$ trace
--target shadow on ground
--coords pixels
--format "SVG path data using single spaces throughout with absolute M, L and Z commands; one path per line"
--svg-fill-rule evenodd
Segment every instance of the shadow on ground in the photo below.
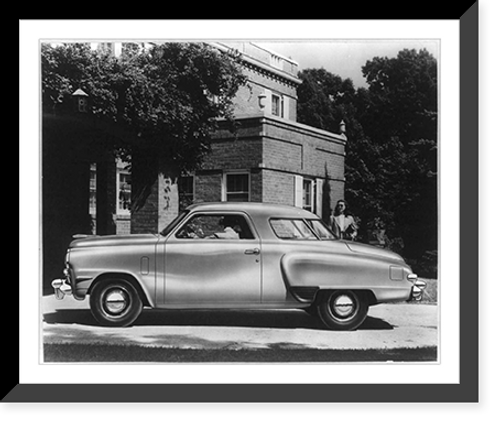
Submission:
M 199 326 L 222 327 L 242 327 L 288 329 L 298 328 L 324 330 L 325 328 L 318 318 L 313 317 L 303 311 L 296 310 L 292 311 L 184 311 L 169 311 L 145 310 L 133 325 L 134 327 L 147 326 Z M 44 321 L 49 324 L 77 324 L 89 326 L 98 326 L 90 311 L 78 309 L 63 309 L 43 315 Z M 365 330 L 386 330 L 395 328 L 383 319 L 368 316 L 365 321 L 359 328 Z

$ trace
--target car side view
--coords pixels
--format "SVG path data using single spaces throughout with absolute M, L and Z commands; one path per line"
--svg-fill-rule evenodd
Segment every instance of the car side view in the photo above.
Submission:
M 65 260 L 64 278 L 53 280 L 52 285 L 58 298 L 70 295 L 81 301 L 89 295 L 91 312 L 99 324 L 107 326 L 128 326 L 133 324 L 144 308 L 167 309 L 302 309 L 319 318 L 326 327 L 333 330 L 355 330 L 364 322 L 370 306 L 380 303 L 420 299 L 427 283 L 417 277 L 399 255 L 387 250 L 336 238 L 319 217 L 305 210 L 289 206 L 260 203 L 234 203 L 224 202 L 191 205 L 158 234 L 118 236 L 88 236 L 75 239 L 68 248 Z

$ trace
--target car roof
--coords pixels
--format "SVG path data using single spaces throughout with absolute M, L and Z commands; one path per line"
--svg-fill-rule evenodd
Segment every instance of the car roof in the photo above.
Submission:
M 252 216 L 273 217 L 302 218 L 319 219 L 316 215 L 310 212 L 300 208 L 286 205 L 271 203 L 247 202 L 211 202 L 209 203 L 197 203 L 189 206 L 188 210 L 194 211 L 213 212 L 245 212 Z

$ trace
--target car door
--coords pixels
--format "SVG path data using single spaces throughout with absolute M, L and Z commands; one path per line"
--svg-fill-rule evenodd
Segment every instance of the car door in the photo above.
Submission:
M 199 213 L 194 215 L 166 240 L 164 252 L 163 297 L 162 303 L 167 307 L 205 307 L 209 308 L 226 307 L 242 307 L 259 303 L 261 299 L 261 272 L 260 241 L 247 216 L 243 214 L 211 213 Z M 233 225 L 229 225 L 226 221 L 231 221 Z

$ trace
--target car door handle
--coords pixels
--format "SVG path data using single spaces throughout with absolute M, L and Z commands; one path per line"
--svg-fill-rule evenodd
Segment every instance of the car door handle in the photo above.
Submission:
M 252 249 L 248 249 L 243 252 L 247 255 L 256 255 L 260 254 L 260 249 L 256 248 Z

